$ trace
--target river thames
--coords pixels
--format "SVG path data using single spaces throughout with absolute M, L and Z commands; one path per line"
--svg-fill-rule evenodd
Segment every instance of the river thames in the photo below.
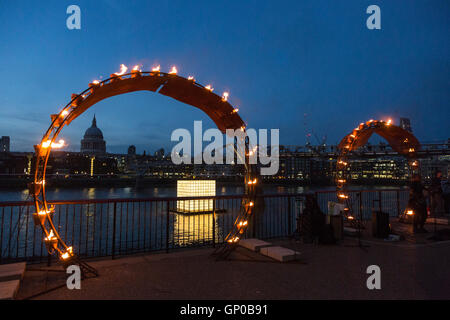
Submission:
M 46 191 L 47 198 L 50 200 L 83 200 L 106 199 L 119 199 L 126 198 L 141 199 L 159 197 L 176 197 L 176 186 L 158 186 L 142 188 L 124 187 L 118 188 L 100 187 L 78 188 L 48 188 Z M 301 193 L 315 191 L 331 191 L 336 188 L 333 186 L 307 186 L 279 185 L 269 184 L 263 186 L 263 194 L 272 194 Z M 0 202 L 11 201 L 23 201 L 32 200 L 31 194 L 30 196 L 28 189 L 18 188 L 9 189 L 5 188 L 0 188 Z M 235 184 L 218 184 L 216 188 L 216 195 L 238 195 L 243 194 L 243 187 Z M 353 186 L 352 189 L 374 189 L 379 190 L 396 188 L 391 186 Z

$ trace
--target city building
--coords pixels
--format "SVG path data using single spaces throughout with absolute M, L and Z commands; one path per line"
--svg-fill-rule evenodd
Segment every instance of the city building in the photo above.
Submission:
M 411 125 L 410 120 L 409 118 L 400 118 L 400 127 L 412 133 L 412 129 Z
M 162 158 L 165 156 L 165 150 L 162 148 L 161 148 L 154 153 L 155 157 Z
M 136 147 L 134 145 L 130 145 L 128 148 L 127 154 L 130 155 L 136 155 Z
M 106 143 L 103 137 L 103 133 L 97 126 L 96 118 L 94 114 L 94 116 L 91 127 L 86 130 L 84 137 L 81 141 L 81 150 L 80 148 L 81 153 L 97 155 L 101 155 L 106 154 Z
M 8 136 L 2 136 L 0 139 L 0 152 L 10 152 L 10 137 Z

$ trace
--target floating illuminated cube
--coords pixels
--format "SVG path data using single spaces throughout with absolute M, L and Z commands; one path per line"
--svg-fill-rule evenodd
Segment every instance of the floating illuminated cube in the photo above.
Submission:
M 177 197 L 214 197 L 216 194 L 216 180 L 178 180 L 177 183 Z M 187 200 L 177 201 L 177 211 L 182 212 L 190 213 L 203 212 L 213 212 L 213 199 L 201 199 L 199 200 Z

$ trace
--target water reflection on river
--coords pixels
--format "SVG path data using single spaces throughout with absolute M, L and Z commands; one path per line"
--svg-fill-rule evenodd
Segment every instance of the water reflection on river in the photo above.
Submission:
M 104 188 L 100 187 L 84 188 L 49 188 L 46 192 L 47 199 L 52 200 L 68 200 L 91 199 L 106 199 L 129 198 L 142 198 L 165 197 L 176 197 L 176 186 L 154 186 L 156 187 L 140 188 L 138 189 L 130 187 L 120 188 Z M 27 189 L 0 189 L 0 201 L 16 201 L 29 200 L 30 196 Z M 265 194 L 274 193 L 300 193 L 312 188 L 309 187 L 283 186 L 268 185 L 263 188 Z M 235 185 L 222 185 L 218 184 L 216 192 L 217 195 L 234 195 L 243 193 L 243 186 Z

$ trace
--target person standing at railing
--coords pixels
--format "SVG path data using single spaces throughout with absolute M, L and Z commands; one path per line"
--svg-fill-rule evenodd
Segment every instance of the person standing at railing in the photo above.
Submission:
M 424 196 L 425 189 L 422 183 L 419 175 L 414 175 L 410 187 L 410 192 L 408 204 L 409 209 L 413 210 L 413 233 L 424 233 L 428 231 L 424 227 L 427 217 L 427 205 L 425 195 Z
M 441 184 L 442 176 L 442 172 L 438 170 L 433 178 L 431 182 L 430 188 L 431 200 L 431 214 L 435 217 L 439 214 L 437 213 L 442 213 L 443 201 L 443 192 Z

